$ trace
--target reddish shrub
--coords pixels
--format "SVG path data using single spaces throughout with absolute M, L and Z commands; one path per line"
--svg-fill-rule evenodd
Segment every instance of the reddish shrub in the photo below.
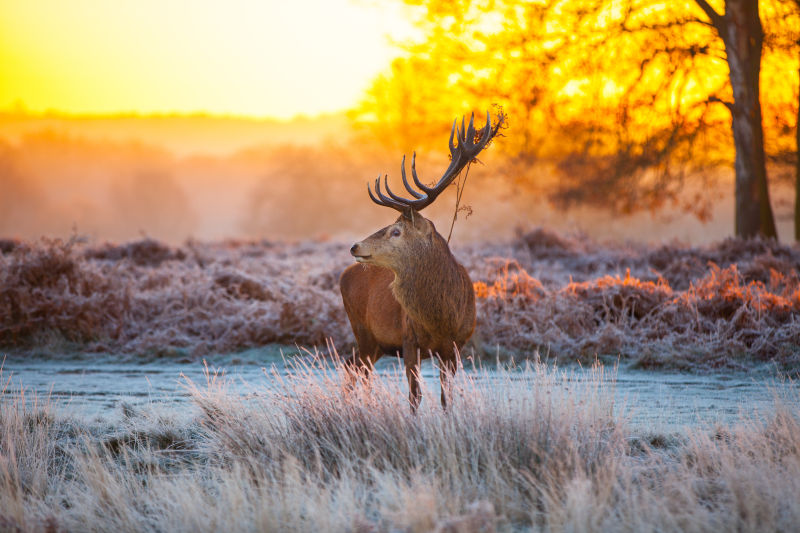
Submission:
M 625 356 L 649 365 L 665 364 L 692 367 L 736 366 L 749 359 L 777 361 L 788 366 L 800 364 L 800 281 L 798 273 L 798 250 L 771 242 L 730 240 L 707 248 L 596 245 L 542 231 L 531 232 L 510 243 L 475 246 L 455 252 L 471 273 L 477 295 L 478 323 L 473 343 L 492 355 L 497 347 L 526 356 L 538 353 L 566 361 L 608 354 Z M 43 240 L 37 243 L 17 242 L 8 253 L 0 254 L 0 344 L 7 347 L 32 347 L 60 338 L 80 344 L 83 350 L 134 353 L 162 353 L 180 350 L 199 355 L 211 352 L 225 352 L 271 343 L 323 344 L 330 336 L 343 354 L 354 345 L 338 291 L 338 275 L 351 261 L 346 245 L 320 242 L 285 243 L 234 241 L 215 243 L 190 243 L 177 250 L 151 240 L 92 248 L 80 243 Z M 736 262 L 722 265 L 708 260 L 723 256 Z

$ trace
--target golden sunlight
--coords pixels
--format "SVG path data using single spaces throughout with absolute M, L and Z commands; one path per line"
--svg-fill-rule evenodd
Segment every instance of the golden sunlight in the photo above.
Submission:
M 389 39 L 405 39 L 412 31 L 401 6 L 343 0 L 255 1 L 210 2 L 141 0 L 134 2 L 32 0 L 0 3 L 0 107 L 23 105 L 34 112 L 54 109 L 71 113 L 206 113 L 283 118 L 339 111 L 352 107 L 373 78 L 397 53 Z

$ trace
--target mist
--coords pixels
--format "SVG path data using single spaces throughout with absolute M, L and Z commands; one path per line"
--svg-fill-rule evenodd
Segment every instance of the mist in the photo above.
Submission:
M 348 241 L 361 238 L 394 220 L 396 212 L 373 204 L 366 194 L 366 183 L 387 172 L 395 190 L 402 190 L 399 179 L 402 154 L 390 151 L 353 130 L 343 115 L 281 122 L 209 117 L 62 117 L 9 114 L 0 116 L 0 237 L 27 239 L 78 235 L 101 241 L 125 241 L 145 236 L 175 244 L 188 240 L 263 239 L 274 241 L 296 241 L 306 239 Z M 510 178 L 501 159 L 490 150 L 470 170 L 462 203 L 471 209 L 460 212 L 453 231 L 453 243 L 506 240 L 521 231 L 542 225 L 566 233 L 582 233 L 597 239 L 645 241 L 678 240 L 693 244 L 706 243 L 729 236 L 733 225 L 732 172 L 720 172 L 717 200 L 705 223 L 677 208 L 620 216 L 595 208 L 555 210 L 541 195 Z M 424 182 L 435 181 L 447 165 L 446 139 L 442 139 L 440 152 L 418 154 L 417 168 Z M 455 207 L 455 193 L 449 191 L 425 212 L 444 236 L 449 233 Z M 773 191 L 780 237 L 790 237 L 790 187 L 776 182 Z M 558 179 L 546 169 L 533 166 L 524 171 L 534 175 L 533 182 L 544 183 Z

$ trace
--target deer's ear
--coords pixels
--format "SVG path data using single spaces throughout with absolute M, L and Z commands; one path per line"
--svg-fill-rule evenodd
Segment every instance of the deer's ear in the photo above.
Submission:
M 425 224 L 421 228 L 427 235 L 431 236 L 436 233 L 436 230 L 433 222 L 420 216 L 419 217 L 421 220 L 421 224 Z
M 413 225 L 417 231 L 424 235 L 430 235 L 435 232 L 435 228 L 432 221 L 429 220 L 422 216 L 419 212 L 414 212 L 414 218 Z

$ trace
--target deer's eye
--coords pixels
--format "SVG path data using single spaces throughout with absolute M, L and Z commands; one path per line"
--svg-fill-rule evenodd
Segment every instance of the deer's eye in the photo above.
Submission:
M 390 234 L 391 237 L 396 237 L 400 236 L 401 232 L 399 229 L 396 228 L 392 230 Z

